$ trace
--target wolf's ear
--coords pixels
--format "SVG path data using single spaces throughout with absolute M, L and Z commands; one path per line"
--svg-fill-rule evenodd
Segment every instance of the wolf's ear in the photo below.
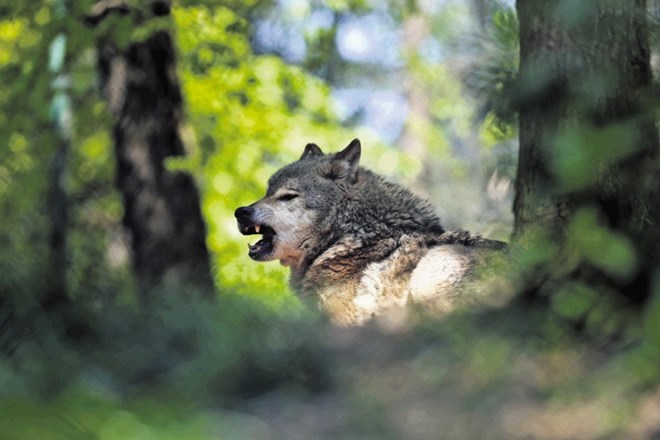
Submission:
M 333 168 L 335 175 L 346 177 L 351 183 L 355 183 L 357 180 L 358 169 L 361 152 L 361 145 L 359 139 L 354 139 L 345 149 L 336 154 L 332 160 Z
M 304 151 L 301 156 L 299 160 L 301 161 L 317 157 L 323 156 L 324 154 L 318 145 L 317 145 L 313 143 L 308 143 L 305 147 Z

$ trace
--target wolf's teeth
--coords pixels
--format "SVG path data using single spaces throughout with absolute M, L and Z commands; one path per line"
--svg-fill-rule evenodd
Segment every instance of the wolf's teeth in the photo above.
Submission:
M 260 232 L 260 227 L 259 225 L 255 225 L 255 232 L 258 233 Z

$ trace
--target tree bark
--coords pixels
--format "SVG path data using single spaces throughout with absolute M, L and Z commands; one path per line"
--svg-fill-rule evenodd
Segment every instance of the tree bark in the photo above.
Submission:
M 474 16 L 477 23 L 481 31 L 485 31 L 489 27 L 490 23 L 490 14 L 488 0 L 472 0 L 471 4 L 472 6 Z
M 403 73 L 402 84 L 404 93 L 409 109 L 407 119 L 399 143 L 403 151 L 415 158 L 424 161 L 427 155 L 427 143 L 426 134 L 431 123 L 429 93 L 423 82 L 414 71 L 419 68 L 420 60 L 420 51 L 424 40 L 428 37 L 430 25 L 426 16 L 420 12 L 415 2 L 411 2 L 405 14 L 402 26 L 402 50 L 406 65 Z
M 208 251 L 206 245 L 206 229 L 201 214 L 199 194 L 191 176 L 180 172 L 170 172 L 165 169 L 164 163 L 167 158 L 185 155 L 180 132 L 182 120 L 182 98 L 175 70 L 175 55 L 172 40 L 166 31 L 157 31 L 144 41 L 132 43 L 124 50 L 119 50 L 109 41 L 100 42 L 98 50 L 98 64 L 103 92 L 115 119 L 114 136 L 117 165 L 116 183 L 123 196 L 125 210 L 123 222 L 130 234 L 134 267 L 143 296 L 159 285 L 193 285 L 210 294 L 213 286 Z M 109 12 L 97 10 L 95 17 L 104 17 Z M 166 12 L 170 9 L 158 9 L 152 4 L 152 11 Z M 120 13 L 125 14 L 126 9 L 119 9 Z
M 556 2 L 545 2 L 541 0 L 518 0 L 517 4 L 520 26 L 520 85 L 521 101 L 519 131 L 520 146 L 514 205 L 514 236 L 518 237 L 531 226 L 541 223 L 551 225 L 561 216 L 559 207 L 555 203 L 556 194 L 552 194 L 547 160 L 552 149 L 551 138 L 557 132 L 562 121 L 568 119 L 568 112 L 569 101 L 563 98 L 568 67 L 561 64 L 567 64 L 569 55 L 572 51 L 572 43 L 567 30 L 561 20 L 553 19 L 553 12 Z M 543 82 L 539 79 L 544 71 L 549 72 Z
M 652 265 L 656 263 L 658 205 L 656 201 L 658 162 L 658 134 L 646 98 L 652 82 L 646 4 L 646 0 L 596 0 L 588 2 L 531 0 L 517 0 L 520 28 L 521 63 L 519 81 L 520 151 L 516 188 L 514 237 L 520 239 L 537 227 L 545 228 L 560 237 L 573 212 L 581 206 L 596 205 L 610 227 L 629 236 L 637 248 L 641 263 L 638 277 L 648 277 Z M 613 124 L 624 124 L 632 136 L 625 147 L 628 152 L 603 168 L 596 183 L 566 192 L 551 165 L 557 154 L 557 134 L 564 130 L 587 126 L 600 130 Z
M 397 143 L 403 152 L 419 161 L 423 165 L 415 178 L 409 185 L 420 194 L 429 195 L 428 189 L 432 174 L 438 173 L 443 174 L 443 170 L 434 169 L 432 172 L 429 165 L 429 141 L 432 122 L 430 90 L 419 72 L 423 67 L 423 59 L 420 53 L 425 39 L 429 36 L 431 25 L 428 18 L 419 8 L 417 0 L 407 3 L 403 11 L 402 34 L 401 50 L 404 61 L 404 67 L 401 73 L 401 86 L 408 108 L 407 114 L 400 137 Z M 443 162 L 435 165 L 445 167 Z
M 49 187 L 47 199 L 47 204 L 50 221 L 48 270 L 46 295 L 40 300 L 43 308 L 47 309 L 56 308 L 68 303 L 69 299 L 67 292 L 68 251 L 67 246 L 69 207 L 66 183 L 67 167 L 72 135 L 72 118 L 71 102 L 69 94 L 71 81 L 67 57 L 67 40 L 69 36 L 63 27 L 52 41 L 49 50 L 49 69 L 52 75 L 51 87 L 54 91 L 50 109 L 50 113 L 56 135 L 57 145 L 49 166 Z M 59 1 L 57 5 L 60 18 L 65 16 L 67 10 L 65 2 Z

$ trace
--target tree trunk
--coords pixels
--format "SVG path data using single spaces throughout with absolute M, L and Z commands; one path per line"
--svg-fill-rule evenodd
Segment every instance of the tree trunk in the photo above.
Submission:
M 641 290 L 648 293 L 648 277 L 656 258 L 658 207 L 656 201 L 658 162 L 658 136 L 645 95 L 649 93 L 652 80 L 646 8 L 646 0 L 596 0 L 587 2 L 532 0 L 517 0 L 520 27 L 521 59 L 519 83 L 520 127 L 520 152 L 516 188 L 514 237 L 521 239 L 539 226 L 561 237 L 573 213 L 581 207 L 596 206 L 606 226 L 631 238 L 641 262 L 637 276 L 630 283 L 646 283 Z M 585 142 L 572 144 L 570 151 L 558 143 L 568 141 L 557 136 L 561 133 L 576 133 L 585 127 L 599 131 L 615 126 L 623 126 L 630 137 L 621 140 L 620 154 L 608 154 L 615 159 L 599 161 L 598 145 L 589 145 Z M 558 156 L 576 149 L 593 159 L 592 167 L 600 170 L 584 169 L 585 173 L 598 173 L 598 179 L 575 186 L 563 179 L 555 164 L 564 158 Z M 630 298 L 640 301 L 647 297 L 645 292 L 641 298 Z
M 429 180 L 431 175 L 440 172 L 436 169 L 431 172 L 429 165 L 429 140 L 432 123 L 430 92 L 427 84 L 419 73 L 424 60 L 420 54 L 424 41 L 429 35 L 431 26 L 428 17 L 420 11 L 417 1 L 412 1 L 407 3 L 403 13 L 402 34 L 402 54 L 405 64 L 401 74 L 401 82 L 402 88 L 408 108 L 406 119 L 398 143 L 403 152 L 422 163 L 422 167 L 415 180 L 408 183 L 414 190 L 421 194 L 428 195 Z
M 430 125 L 429 93 L 423 82 L 414 71 L 419 68 L 421 47 L 424 41 L 428 36 L 430 27 L 427 17 L 418 10 L 416 2 L 412 2 L 409 6 L 410 10 L 406 11 L 403 23 L 402 42 L 403 56 L 406 64 L 403 74 L 402 86 L 409 109 L 407 119 L 399 143 L 404 152 L 423 161 L 427 158 L 427 132 Z
M 472 0 L 471 4 L 473 11 L 474 16 L 477 23 L 481 31 L 485 31 L 490 25 L 491 14 L 489 8 L 488 0 Z
M 50 221 L 48 271 L 46 296 L 40 300 L 45 309 L 56 308 L 68 302 L 67 287 L 68 254 L 67 249 L 68 217 L 68 198 L 65 184 L 67 172 L 68 157 L 71 145 L 72 129 L 72 113 L 69 92 L 71 79 L 68 71 L 67 58 L 67 32 L 63 28 L 53 40 L 49 48 L 49 69 L 52 75 L 51 86 L 54 92 L 51 104 L 50 113 L 57 141 L 57 145 L 49 168 L 49 187 L 47 199 L 47 204 Z M 66 3 L 60 0 L 57 4 L 60 18 L 66 14 Z
M 98 53 L 98 64 L 104 95 L 115 118 L 114 136 L 117 165 L 116 181 L 124 200 L 124 225 L 130 233 L 135 272 L 143 295 L 161 285 L 193 285 L 208 293 L 212 292 L 209 257 L 205 241 L 206 229 L 201 215 L 199 195 L 191 176 L 180 172 L 170 172 L 165 169 L 164 162 L 169 157 L 185 155 L 180 132 L 182 117 L 182 98 L 175 70 L 175 53 L 169 33 L 158 30 L 145 40 L 133 43 L 124 50 L 119 50 L 109 41 L 100 42 Z M 155 9 L 155 3 L 167 6 L 167 2 L 153 2 L 152 10 L 167 13 L 169 9 Z M 108 12 L 100 13 L 97 9 L 95 17 L 103 18 Z
M 564 98 L 568 68 L 566 64 L 573 48 L 568 33 L 561 20 L 554 19 L 552 12 L 557 2 L 545 2 L 541 0 L 518 0 L 517 5 L 520 27 L 520 76 L 522 99 L 519 120 L 519 137 L 520 141 L 518 171 L 516 181 L 516 195 L 514 203 L 514 236 L 518 237 L 531 226 L 541 223 L 546 226 L 551 226 L 562 216 L 556 199 L 558 195 L 551 192 L 551 181 L 547 162 L 552 150 L 551 140 L 563 121 L 568 119 L 570 101 Z M 546 78 L 541 75 L 548 71 Z

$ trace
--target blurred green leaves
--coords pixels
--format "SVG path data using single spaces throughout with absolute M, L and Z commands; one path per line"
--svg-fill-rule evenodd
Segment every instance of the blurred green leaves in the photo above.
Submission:
M 561 191 L 568 192 L 586 189 L 608 178 L 608 174 L 615 171 L 613 165 L 636 152 L 638 135 L 633 123 L 612 124 L 602 127 L 589 126 L 585 123 L 557 133 L 552 145 L 551 164 Z
M 598 211 L 594 208 L 584 208 L 576 212 L 567 230 L 567 243 L 573 251 L 590 263 L 614 277 L 625 280 L 633 274 L 637 265 L 636 251 L 630 240 L 622 234 L 605 228 L 599 220 Z
M 203 190 L 203 207 L 209 226 L 209 246 L 216 255 L 218 282 L 226 286 L 239 287 L 249 285 L 248 291 L 271 298 L 286 295 L 284 271 L 272 265 L 258 265 L 248 259 L 244 240 L 236 229 L 233 212 L 237 207 L 254 201 L 261 195 L 268 177 L 282 162 L 274 163 L 272 158 L 287 151 L 296 151 L 298 146 L 281 145 L 291 125 L 306 126 L 312 131 L 312 114 L 327 112 L 323 107 L 329 93 L 322 85 L 273 57 L 252 56 L 247 35 L 234 30 L 246 28 L 242 19 L 227 8 L 199 6 L 175 9 L 174 14 L 177 31 L 177 44 L 180 50 L 179 68 L 190 121 L 194 133 L 193 141 L 201 139 L 191 150 L 200 156 L 202 169 L 199 175 Z
M 492 15 L 491 21 L 486 29 L 474 37 L 476 41 L 474 45 L 475 56 L 474 67 L 465 74 L 465 81 L 468 88 L 478 99 L 477 121 L 486 121 L 487 125 L 494 124 L 504 136 L 512 137 L 515 133 L 517 119 L 516 110 L 512 103 L 514 82 L 518 80 L 519 54 L 518 18 L 515 9 L 507 6 L 497 5 Z
M 569 283 L 561 290 L 552 296 L 551 300 L 553 310 L 563 317 L 572 320 L 577 320 L 582 318 L 598 303 L 600 295 L 597 291 L 584 284 L 578 283 Z
M 27 309 L 14 314 L 15 325 L 27 329 L 11 357 L 0 356 L 0 387 L 4 390 L 0 405 L 0 429 L 6 438 L 18 439 L 103 438 L 113 439 L 136 438 L 217 438 L 217 430 L 224 432 L 234 425 L 227 410 L 218 408 L 217 404 L 227 405 L 273 390 L 284 390 L 302 395 L 326 388 L 328 379 L 321 347 L 316 344 L 314 331 L 318 318 L 311 314 L 275 314 L 254 301 L 224 298 L 220 306 L 166 291 L 160 292 L 162 300 L 146 313 L 120 305 L 97 310 L 76 307 L 74 320 L 87 331 L 84 338 L 74 341 L 68 338 L 71 310 L 56 314 L 44 314 L 37 309 Z M 253 428 L 252 423 L 236 433 L 247 432 Z M 0 342 L 7 334 L 2 332 Z

